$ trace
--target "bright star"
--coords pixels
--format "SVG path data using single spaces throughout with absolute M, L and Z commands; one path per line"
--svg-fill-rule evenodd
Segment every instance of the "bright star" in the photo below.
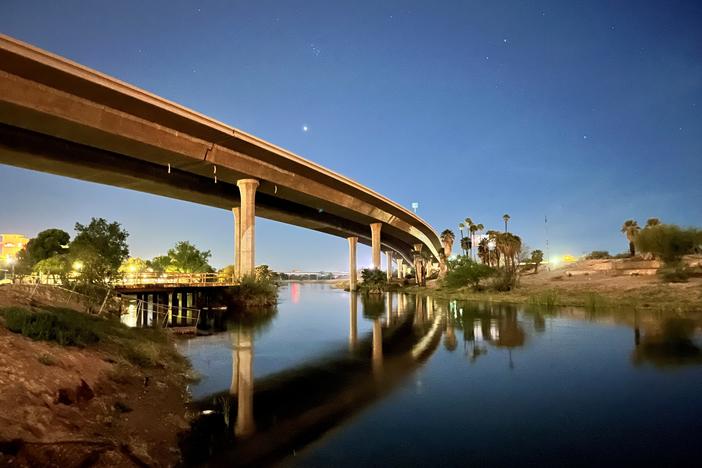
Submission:
M 308 132 L 309 128 L 307 125 L 303 125 L 302 128 L 303 132 Z

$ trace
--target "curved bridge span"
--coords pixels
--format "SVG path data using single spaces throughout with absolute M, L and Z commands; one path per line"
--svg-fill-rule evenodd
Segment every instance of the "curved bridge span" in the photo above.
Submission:
M 412 248 L 423 247 L 439 259 L 440 239 L 430 225 L 397 203 L 350 179 L 256 137 L 118 80 L 4 35 L 0 35 L 0 163 L 179 199 L 234 211 L 237 263 L 240 274 L 253 270 L 255 249 L 254 237 L 255 215 L 349 239 L 351 253 L 350 268 L 355 271 L 355 240 L 373 246 L 373 263 L 379 268 L 381 249 L 387 252 L 390 261 L 394 254 L 410 262 Z

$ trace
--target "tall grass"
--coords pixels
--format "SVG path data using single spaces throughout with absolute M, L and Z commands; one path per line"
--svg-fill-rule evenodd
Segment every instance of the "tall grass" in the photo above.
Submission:
M 535 294 L 530 295 L 528 299 L 528 304 L 534 306 L 540 306 L 545 307 L 548 309 L 554 308 L 560 304 L 559 292 L 556 290 L 545 290 L 545 291 Z

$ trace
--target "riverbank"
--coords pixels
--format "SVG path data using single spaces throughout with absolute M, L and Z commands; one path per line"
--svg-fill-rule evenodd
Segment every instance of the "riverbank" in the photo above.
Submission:
M 172 336 L 158 329 L 131 329 L 112 319 L 93 317 L 72 309 L 65 303 L 63 308 L 53 307 L 50 299 L 29 301 L 25 296 L 3 285 L 0 289 L 0 465 L 37 466 L 171 466 L 179 463 L 178 435 L 189 428 L 186 406 L 188 399 L 187 387 L 190 371 L 187 361 L 176 352 Z
M 691 312 L 702 311 L 702 277 L 693 277 L 684 283 L 664 283 L 658 275 L 636 276 L 615 276 L 594 272 L 590 274 L 568 275 L 567 270 L 561 269 L 552 271 L 543 271 L 536 274 L 526 274 L 521 276 L 519 284 L 514 290 L 506 292 L 487 291 L 475 291 L 469 287 L 454 289 L 444 288 L 437 282 L 424 288 L 413 286 L 403 288 L 402 291 L 430 295 L 437 298 L 506 303 L 532 304 L 550 306 L 578 306 L 592 308 L 608 307 Z

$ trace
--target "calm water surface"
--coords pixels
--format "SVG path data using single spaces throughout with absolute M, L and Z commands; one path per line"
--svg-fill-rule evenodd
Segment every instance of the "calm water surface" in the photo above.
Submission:
M 695 318 L 573 309 L 545 310 L 513 306 L 452 302 L 398 294 L 368 299 L 318 284 L 290 284 L 281 289 L 278 310 L 231 320 L 224 332 L 183 342 L 180 349 L 204 378 L 192 388 L 196 409 L 203 412 L 185 449 L 192 464 L 251 465 L 278 463 L 288 466 L 425 465 L 434 466 L 495 465 L 699 465 L 702 458 L 702 365 L 700 322 Z

